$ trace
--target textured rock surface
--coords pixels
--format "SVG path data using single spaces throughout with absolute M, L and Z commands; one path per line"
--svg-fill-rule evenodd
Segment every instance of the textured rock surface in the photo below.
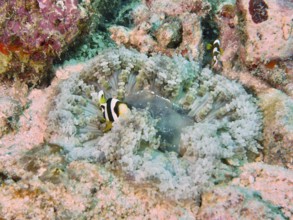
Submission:
M 240 176 L 232 180 L 232 184 L 247 188 L 259 192 L 263 200 L 269 201 L 269 202 L 278 207 L 280 207 L 285 216 L 289 219 L 293 219 L 293 193 L 292 189 L 293 185 L 293 171 L 283 168 L 284 167 L 273 166 L 261 163 L 253 163 L 245 165 L 241 168 L 241 172 Z
M 17 129 L 18 120 L 21 113 L 22 108 L 20 104 L 16 100 L 9 98 L 11 97 L 0 96 L 0 103 L 1 107 L 0 112 L 0 137 L 7 133 Z
M 197 219 L 203 220 L 208 219 L 286 219 L 282 212 L 278 209 L 278 206 L 275 206 L 264 200 L 262 198 L 257 192 L 251 191 L 244 188 L 229 186 L 231 187 L 217 187 L 210 191 L 205 193 L 202 198 L 202 205 L 200 209 L 198 214 Z
M 181 217 L 185 219 L 194 219 L 196 210 L 191 207 L 186 207 L 163 200 L 157 197 L 156 193 L 147 188 L 139 189 L 127 184 L 103 168 L 96 165 L 81 161 L 69 163 L 65 161 L 61 151 L 55 146 L 43 146 L 35 148 L 23 155 L 14 165 L 17 170 L 18 175 L 8 172 L 0 166 L 1 173 L 0 178 L 0 204 L 1 208 L 0 215 L 1 219 L 27 219 L 31 218 L 40 219 L 54 219 L 58 218 L 62 219 L 66 218 L 73 219 L 114 219 L 118 217 L 129 219 L 141 218 L 152 219 L 175 219 Z
M 28 83 L 37 84 L 44 77 L 48 75 L 48 69 L 51 65 L 54 58 L 59 57 L 65 49 L 76 37 L 85 24 L 86 14 L 78 4 L 77 0 L 60 0 L 54 1 L 42 0 L 20 1 L 2 1 L 0 3 L 0 59 L 1 63 L 0 72 L 0 76 L 5 76 L 9 78 L 17 77 Z
M 191 13 L 195 13 L 201 15 L 205 14 L 206 13 L 210 10 L 210 5 L 207 1 L 197 0 L 155 0 L 147 1 L 149 0 L 144 0 L 145 4 L 149 7 L 152 12 L 159 13 L 164 13 L 168 15 L 174 16 L 186 13 L 186 12 Z
M 288 60 L 293 54 L 293 36 L 292 29 L 293 25 L 292 21 L 293 17 L 293 5 L 292 1 L 281 1 L 273 0 L 269 1 L 261 0 L 242 0 L 238 2 L 238 6 L 245 20 L 244 32 L 247 36 L 244 53 L 242 54 L 243 59 L 247 65 L 254 65 L 260 63 L 267 63 L 273 60 Z M 262 14 L 267 14 L 267 19 L 257 18 L 255 17 L 261 17 Z M 258 22 L 254 22 L 254 17 L 260 21 Z M 250 6 L 254 4 L 254 8 Z
M 204 16 L 210 9 L 209 3 L 202 1 L 183 1 L 146 1 L 135 8 L 133 12 L 133 18 L 136 26 L 134 28 L 130 29 L 120 26 L 114 26 L 110 28 L 111 38 L 119 45 L 123 45 L 127 47 L 134 47 L 143 53 L 160 52 L 170 55 L 177 53 L 177 54 L 188 55 L 190 52 L 193 58 L 199 59 L 202 55 L 203 51 L 202 38 L 202 32 L 200 24 L 201 16 Z
M 289 97 L 283 93 L 279 91 L 274 89 L 270 89 L 259 95 L 260 103 L 260 108 L 262 109 L 264 117 L 264 140 L 263 144 L 264 150 L 264 160 L 266 163 L 278 165 L 293 169 L 293 104 L 293 100 Z
M 270 86 L 281 90 L 293 98 L 293 79 L 292 70 L 293 63 L 292 59 L 293 53 L 292 29 L 293 25 L 292 21 L 293 7 L 292 2 L 288 1 L 270 1 L 267 9 L 265 6 L 265 1 L 258 0 L 244 1 L 238 1 L 237 4 L 233 1 L 227 0 L 217 7 L 215 21 L 217 22 L 220 33 L 219 38 L 221 41 L 221 47 L 223 51 L 220 57 L 223 67 L 224 75 L 231 74 L 228 72 L 239 71 L 235 74 L 242 74 L 239 70 L 248 72 Z M 268 16 L 267 19 L 256 23 L 254 22 L 249 10 L 250 6 L 256 14 L 255 18 L 261 20 L 259 13 L 262 14 L 260 7 L 265 11 L 263 14 Z M 288 32 L 287 37 L 284 37 L 283 31 Z

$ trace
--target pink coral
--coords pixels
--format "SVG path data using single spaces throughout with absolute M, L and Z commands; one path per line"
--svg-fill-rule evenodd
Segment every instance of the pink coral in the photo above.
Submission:
M 237 6 L 241 13 L 245 22 L 245 26 L 243 26 L 243 32 L 247 35 L 243 51 L 241 51 L 241 56 L 246 65 L 252 66 L 261 63 L 266 63 L 273 60 L 288 60 L 293 54 L 292 37 L 293 4 L 288 1 L 284 1 L 272 0 L 266 3 L 259 0 L 241 0 L 237 2 Z

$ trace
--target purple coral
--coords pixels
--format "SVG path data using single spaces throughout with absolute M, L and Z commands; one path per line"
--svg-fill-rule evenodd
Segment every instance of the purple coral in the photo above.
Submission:
M 6 6 L 7 10 L 2 12 L 1 16 L 5 16 L 7 19 L 6 23 L 6 27 L 3 31 L 0 41 L 7 45 L 14 45 L 17 38 L 23 49 L 30 51 L 43 49 L 48 52 L 50 47 L 56 53 L 60 53 L 62 46 L 67 43 L 70 43 L 79 30 L 77 24 L 81 17 L 80 11 L 77 7 L 77 0 L 59 0 L 55 1 L 41 0 L 35 1 L 26 1 L 20 5 L 15 1 L 7 1 Z
M 52 62 L 53 58 L 57 57 L 63 52 L 67 45 L 71 43 L 80 32 L 82 26 L 81 23 L 85 17 L 78 6 L 78 0 L 46 0 L 6 1 L 0 0 L 0 28 L 0 45 L 3 51 L 10 54 L 11 53 L 16 55 L 14 59 L 10 61 L 12 66 L 19 66 L 15 63 L 26 63 L 26 67 L 31 67 L 28 69 L 33 69 L 38 72 L 33 64 L 25 62 L 28 58 L 36 62 L 41 62 L 41 64 L 44 68 Z M 8 72 L 9 68 L 5 71 Z

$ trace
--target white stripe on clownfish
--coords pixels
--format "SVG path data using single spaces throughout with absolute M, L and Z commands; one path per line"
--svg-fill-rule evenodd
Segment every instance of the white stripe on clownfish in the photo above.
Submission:
M 213 50 L 213 55 L 218 54 L 220 54 L 220 52 L 218 48 L 216 46 Z
M 218 47 L 220 47 L 220 40 L 218 39 L 216 39 L 213 44 L 213 45 L 218 44 Z
M 216 39 L 213 43 L 213 49 L 212 53 L 213 57 L 213 68 L 218 68 L 219 63 L 221 66 L 220 56 L 222 52 L 222 49 L 220 47 L 221 44 L 219 39 Z
M 221 43 L 219 39 L 216 39 L 213 43 L 213 44 L 208 43 L 206 47 L 208 51 L 209 50 L 212 50 L 212 68 L 215 69 L 219 69 L 217 68 L 221 67 L 222 63 L 221 62 L 220 57 L 222 53 L 222 49 L 220 47 Z
M 110 112 L 112 115 L 114 121 L 116 121 L 117 120 L 119 116 L 119 112 L 118 111 L 118 116 L 116 113 L 114 108 L 116 108 L 114 107 L 118 108 L 118 104 L 119 100 L 117 99 L 112 98 L 110 105 L 111 103 L 111 112 Z

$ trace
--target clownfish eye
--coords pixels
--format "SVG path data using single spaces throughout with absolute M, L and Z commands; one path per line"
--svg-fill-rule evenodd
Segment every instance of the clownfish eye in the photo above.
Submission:
M 105 106 L 103 105 L 101 105 L 101 108 L 104 113 L 105 110 Z

